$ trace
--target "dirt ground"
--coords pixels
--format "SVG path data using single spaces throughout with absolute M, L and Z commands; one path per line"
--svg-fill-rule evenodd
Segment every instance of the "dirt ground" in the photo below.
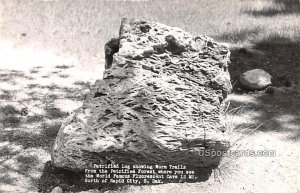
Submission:
M 231 63 L 229 69 L 234 87 L 233 92 L 228 97 L 229 107 L 224 119 L 228 129 L 227 132 L 233 142 L 240 139 L 231 149 L 248 150 L 276 150 L 276 156 L 256 157 L 225 157 L 219 167 L 213 171 L 208 180 L 204 182 L 142 186 L 108 186 L 102 187 L 98 190 L 85 184 L 80 183 L 81 178 L 76 176 L 71 172 L 51 167 L 50 162 L 50 154 L 53 143 L 62 121 L 75 109 L 81 105 L 90 86 L 97 79 L 101 79 L 104 67 L 103 54 L 99 54 L 103 46 L 96 43 L 99 33 L 98 28 L 103 20 L 92 22 L 83 22 L 84 16 L 77 18 L 75 12 L 79 7 L 69 2 L 68 18 L 61 16 L 65 7 L 58 6 L 50 10 L 43 4 L 39 4 L 40 12 L 54 11 L 58 19 L 47 25 L 53 15 L 47 14 L 49 21 L 34 11 L 35 3 L 29 3 L 18 9 L 9 8 L 11 12 L 5 14 L 4 9 L 0 9 L 0 24 L 11 24 L 0 29 L 0 168 L 0 192 L 6 193 L 49 192 L 56 186 L 60 186 L 65 192 L 132 193 L 142 192 L 149 193 L 180 193 L 184 192 L 195 193 L 217 192 L 240 193 L 300 193 L 300 42 L 292 38 L 285 38 L 279 35 L 271 35 L 257 42 L 252 42 L 252 49 L 260 52 L 244 51 L 233 44 L 232 48 Z M 273 86 L 271 91 L 247 92 L 240 89 L 237 80 L 238 74 L 254 68 L 260 68 L 266 70 L 272 75 Z M 287 33 L 296 29 L 291 27 L 294 22 L 289 21 L 284 27 L 286 17 L 293 17 L 300 18 L 295 14 L 290 16 L 268 10 L 267 16 L 260 14 L 267 14 L 265 9 L 262 13 L 257 10 L 258 18 L 267 17 L 262 20 L 248 16 L 241 17 L 241 21 L 235 20 L 240 28 L 243 19 L 247 19 L 248 27 L 252 26 L 251 22 L 256 22 L 262 25 L 268 23 L 269 29 L 250 30 L 223 36 L 226 38 L 237 37 L 240 41 L 243 37 L 254 36 L 261 31 L 265 32 L 273 28 L 274 21 L 268 16 L 280 14 L 277 18 L 282 28 L 286 28 Z M 224 24 L 228 29 L 232 29 L 229 23 L 233 19 L 228 18 Z M 24 108 L 30 109 L 28 115 L 24 116 L 21 113 Z M 211 20 L 210 27 L 218 29 L 220 25 L 214 24 Z M 35 23 L 34 27 L 30 29 L 31 22 Z M 17 14 L 29 8 L 28 12 Z M 62 25 L 66 18 L 68 25 Z M 218 39 L 219 30 L 214 35 Z M 107 31 L 107 37 L 113 37 Z M 55 50 L 56 43 L 60 48 Z M 2 6 L 5 0 L 0 0 Z M 98 13 L 96 8 L 92 13 Z M 102 43 L 108 39 L 101 39 Z M 219 18 L 216 13 L 215 18 Z M 85 24 L 82 28 L 81 23 Z
M 98 192 L 173 192 L 241 192 L 280 192 L 293 193 L 300 192 L 300 153 L 299 149 L 300 141 L 300 116 L 299 57 L 298 53 L 300 49 L 299 44 L 262 44 L 254 48 L 263 52 L 263 55 L 256 55 L 252 53 L 242 52 L 236 48 L 232 49 L 232 53 L 230 71 L 235 90 L 227 97 L 230 102 L 229 113 L 225 115 L 228 126 L 228 133 L 233 140 L 241 136 L 247 136 L 232 148 L 238 147 L 243 150 L 276 150 L 276 157 L 234 157 L 225 158 L 220 166 L 206 182 L 144 186 L 104 187 Z M 55 171 L 49 164 L 51 148 L 62 120 L 73 110 L 80 106 L 90 85 L 99 75 L 90 70 L 68 65 L 53 65 L 45 66 L 32 66 L 26 69 L 21 69 L 16 66 L 0 70 L 1 106 L 1 120 L 0 147 L 1 157 L 0 192 L 48 192 L 58 185 L 68 192 L 76 192 L 90 189 L 83 185 L 78 186 L 79 179 L 74 178 L 66 171 L 59 170 Z M 246 92 L 240 89 L 236 80 L 239 73 L 254 68 L 261 68 L 267 70 L 273 76 L 274 92 L 269 94 L 264 91 L 254 92 Z M 25 107 L 29 108 L 29 114 L 25 116 L 20 115 L 20 110 Z M 262 124 L 256 131 L 249 135 L 253 128 Z M 235 108 L 243 109 L 236 113 Z

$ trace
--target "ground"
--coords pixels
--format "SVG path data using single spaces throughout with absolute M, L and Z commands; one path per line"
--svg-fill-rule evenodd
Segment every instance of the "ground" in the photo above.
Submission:
M 143 186 L 103 187 L 92 192 L 175 192 L 258 192 L 265 193 L 269 192 L 292 193 L 300 192 L 300 79 L 300 45 L 299 6 L 298 1 L 262 0 L 244 1 L 240 0 L 224 1 L 213 0 L 207 1 L 202 0 L 186 3 L 182 1 L 109 1 L 75 0 L 54 1 L 31 0 L 22 2 L 15 0 L 0 0 L 0 133 L 0 192 L 48 192 L 58 185 L 66 192 L 80 192 L 90 188 L 78 183 L 79 179 L 70 172 L 53 168 L 50 164 L 50 153 L 55 137 L 64 118 L 81 105 L 90 86 L 97 79 L 101 79 L 104 67 L 103 45 L 112 37 L 117 36 L 119 23 L 122 17 L 133 17 L 155 21 L 182 28 L 195 34 L 204 34 L 230 44 L 232 53 L 229 69 L 234 87 L 233 92 L 228 97 L 229 107 L 223 119 L 232 142 L 238 141 L 231 149 L 248 150 L 276 150 L 276 156 L 258 157 L 225 157 L 220 165 L 205 182 Z M 238 74 L 254 68 L 266 69 L 273 77 L 273 92 L 246 92 L 240 89 L 237 80 Z M 24 108 L 29 108 L 29 114 L 24 116 L 19 112 Z M 247 48 L 244 52 L 240 47 Z

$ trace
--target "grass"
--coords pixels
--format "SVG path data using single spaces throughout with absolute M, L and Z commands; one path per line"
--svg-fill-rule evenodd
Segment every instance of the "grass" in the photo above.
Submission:
M 256 188 L 262 185 L 258 183 L 254 183 L 255 180 L 252 176 L 256 173 L 255 170 L 266 170 L 265 167 L 273 167 L 273 162 L 280 162 L 285 153 L 281 153 L 282 149 L 277 147 L 283 141 L 277 140 L 269 140 L 273 136 L 278 134 L 278 132 L 292 132 L 298 136 L 299 136 L 298 130 L 288 130 L 289 126 L 284 124 L 289 121 L 289 124 L 298 124 L 299 117 L 286 114 L 283 114 L 282 110 L 276 110 L 277 112 L 273 115 L 268 114 L 276 109 L 275 105 L 270 107 L 267 101 L 271 99 L 269 95 L 267 100 L 262 100 L 257 96 L 262 95 L 258 93 L 255 95 L 240 95 L 235 93 L 229 96 L 227 100 L 228 102 L 221 120 L 227 129 L 226 134 L 228 137 L 231 145 L 227 151 L 227 152 L 241 152 L 251 150 L 257 151 L 264 150 L 269 152 L 270 156 L 261 157 L 259 156 L 250 157 L 244 156 L 229 156 L 223 157 L 218 167 L 214 169 L 211 178 L 218 182 L 214 185 L 220 183 L 222 188 L 232 176 L 240 176 L 235 180 L 230 183 L 242 182 L 253 183 L 255 184 L 255 188 Z M 255 192 L 260 191 L 264 192 L 267 190 L 259 188 L 255 190 L 251 189 L 246 190 L 243 188 L 242 192 Z M 272 120 L 275 116 L 289 117 L 291 118 L 283 118 L 281 123 Z M 267 173 L 268 177 L 265 179 L 275 175 L 272 171 Z M 289 143 L 289 148 L 294 149 L 292 143 Z M 284 185 L 285 188 L 291 188 L 290 185 Z M 284 191 L 280 190 L 275 190 L 279 192 L 286 192 L 286 189 Z M 260 176 L 264 172 L 257 172 Z M 280 124 L 274 127 L 274 123 Z M 237 183 L 234 187 L 240 186 Z M 279 103 L 277 99 L 273 101 Z M 259 139 L 264 141 L 259 143 Z M 248 172 L 243 174 L 243 170 Z M 269 116 L 274 116 L 271 118 L 267 116 Z M 297 123 L 293 121 L 298 120 Z M 285 147 L 283 151 L 286 151 Z M 285 175 L 284 173 L 280 175 Z
M 297 23 L 300 15 L 294 12 L 288 13 L 278 9 L 278 0 L 274 2 L 271 0 L 232 0 L 228 1 L 212 0 L 208 1 L 202 0 L 169 0 L 125 1 L 103 0 L 99 1 L 93 0 L 66 0 L 62 1 L 54 0 L 45 1 L 37 0 L 24 1 L 20 3 L 16 0 L 7 1 L 1 0 L 0 9 L 2 13 L 1 22 L 2 29 L 0 36 L 2 40 L 16 41 L 12 43 L 20 43 L 26 46 L 35 46 L 43 49 L 52 50 L 56 53 L 70 55 L 78 59 L 81 65 L 93 67 L 100 65 L 103 60 L 103 49 L 104 45 L 110 38 L 118 36 L 118 32 L 121 19 L 125 17 L 155 21 L 182 28 L 195 34 L 203 34 L 214 37 L 218 40 L 234 44 L 247 44 L 267 38 L 275 34 L 291 39 L 299 39 L 300 29 Z M 273 9 L 279 12 L 271 17 L 256 17 L 255 13 L 266 9 Z M 21 35 L 26 33 L 25 38 Z
M 104 67 L 104 45 L 110 38 L 118 36 L 120 22 L 123 17 L 140 19 L 160 22 L 172 26 L 179 27 L 196 35 L 201 34 L 210 36 L 220 41 L 229 43 L 233 46 L 243 46 L 253 44 L 267 46 L 271 48 L 276 47 L 280 54 L 270 49 L 265 50 L 268 56 L 280 56 L 281 62 L 291 59 L 297 59 L 292 54 L 297 51 L 288 50 L 291 43 L 296 44 L 300 39 L 300 31 L 299 22 L 300 18 L 298 1 L 292 0 L 184 0 L 113 1 L 115 0 L 28 0 L 20 2 L 19 0 L 0 0 L 0 143 L 0 192 L 38 192 L 37 184 L 45 169 L 45 163 L 50 160 L 50 151 L 57 132 L 63 119 L 79 105 L 84 100 L 83 96 L 93 81 L 101 78 Z M 249 106 L 263 106 L 245 95 L 237 107 L 229 110 L 226 119 L 227 132 L 231 133 L 233 142 L 253 131 L 261 130 L 258 126 L 266 116 L 264 110 L 249 110 Z M 200 189 L 206 192 L 212 192 L 209 187 L 199 183 L 195 185 L 179 185 L 176 192 L 182 192 L 183 186 L 193 192 Z M 275 127 L 292 129 L 297 127 L 291 123 L 298 120 L 295 113 L 290 112 L 292 119 L 285 124 L 277 121 Z M 163 188 L 148 187 L 148 192 L 176 191 L 176 185 L 170 185 Z M 20 116 L 20 110 L 25 106 L 30 109 L 28 116 Z M 223 164 L 222 173 L 230 171 Z M 138 188 L 134 190 L 129 188 L 128 192 L 139 192 Z M 62 185 L 57 178 L 54 185 Z M 45 188 L 49 191 L 55 187 L 51 186 Z M 233 64 L 237 56 L 233 53 Z M 273 57 L 264 58 L 263 63 Z M 254 61 L 258 66 L 262 61 Z M 237 63 L 235 64 L 248 66 L 248 64 Z M 253 63 L 253 59 L 249 58 L 249 63 Z M 281 72 L 284 68 L 280 69 L 275 72 Z M 282 48 L 282 43 L 287 46 Z M 299 138 L 299 133 L 294 139 Z M 293 178 L 288 178 L 293 182 Z

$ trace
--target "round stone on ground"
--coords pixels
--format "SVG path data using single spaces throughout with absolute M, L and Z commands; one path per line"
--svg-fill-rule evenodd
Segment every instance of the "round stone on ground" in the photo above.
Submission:
M 49 193 L 63 193 L 63 191 L 60 187 L 56 187 Z
M 239 80 L 240 84 L 244 89 L 251 90 L 262 90 L 272 84 L 271 81 L 272 76 L 267 72 L 261 69 L 255 69 L 245 72 L 239 76 Z

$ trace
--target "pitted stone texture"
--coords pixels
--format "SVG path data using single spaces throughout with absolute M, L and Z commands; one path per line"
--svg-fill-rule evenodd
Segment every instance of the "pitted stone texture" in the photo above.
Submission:
M 239 80 L 242 87 L 249 90 L 260 90 L 264 89 L 272 84 L 271 80 L 272 78 L 270 74 L 265 71 L 261 69 L 254 69 L 243 73 L 243 74 L 240 75 Z
M 201 153 L 204 149 L 215 150 L 227 150 L 228 142 L 222 132 L 225 128 L 220 124 L 219 117 L 223 107 L 222 103 L 231 89 L 230 77 L 227 68 L 230 53 L 227 47 L 217 43 L 207 36 L 194 36 L 177 28 L 169 27 L 159 23 L 153 23 L 136 20 L 129 21 L 124 19 L 121 25 L 119 41 L 119 52 L 114 54 L 113 61 L 111 67 L 105 70 L 103 80 L 98 80 L 93 86 L 87 99 L 82 106 L 67 119 L 61 127 L 56 139 L 52 154 L 52 161 L 55 166 L 73 170 L 81 170 L 95 163 L 159 164 L 178 164 L 191 165 L 198 167 L 214 166 L 219 163 L 220 157 L 205 157 Z

